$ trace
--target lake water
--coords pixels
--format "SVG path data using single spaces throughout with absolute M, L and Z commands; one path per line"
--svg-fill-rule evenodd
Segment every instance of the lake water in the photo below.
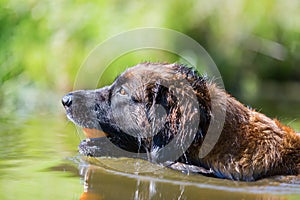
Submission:
M 41 114 L 30 116 L 1 119 L 0 124 L 0 199 L 14 200 L 19 199 L 25 200 L 30 199 L 122 199 L 296 199 L 300 199 L 300 180 L 291 178 L 288 182 L 274 178 L 248 183 L 205 177 L 194 174 L 185 174 L 150 163 L 146 161 L 126 158 L 88 158 L 77 155 L 77 146 L 83 137 L 80 131 L 76 129 L 72 123 L 67 121 L 62 110 L 59 115 L 47 114 Z

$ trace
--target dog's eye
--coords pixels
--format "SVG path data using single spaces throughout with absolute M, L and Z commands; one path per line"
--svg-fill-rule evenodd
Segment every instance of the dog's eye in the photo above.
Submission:
M 118 92 L 119 94 L 124 95 L 128 95 L 127 91 L 122 87 L 121 87 Z
M 119 92 L 121 95 L 126 95 L 127 94 L 125 90 L 126 89 L 121 88 Z

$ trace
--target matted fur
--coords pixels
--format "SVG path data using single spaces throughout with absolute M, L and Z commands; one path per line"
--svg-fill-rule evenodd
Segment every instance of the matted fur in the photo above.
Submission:
M 158 156 L 154 154 L 166 146 L 175 138 L 180 142 L 194 133 L 191 144 L 176 161 L 193 166 L 198 166 L 201 172 L 206 170 L 216 177 L 238 180 L 251 181 L 274 175 L 296 175 L 300 173 L 300 135 L 290 128 L 281 124 L 276 120 L 271 119 L 260 113 L 245 106 L 221 89 L 189 68 L 177 64 L 143 63 L 127 70 L 117 78 L 112 85 L 100 89 L 87 91 L 76 91 L 67 95 L 68 102 L 63 102 L 66 109 L 68 118 L 81 127 L 102 130 L 106 133 L 109 141 L 119 148 L 131 152 L 148 153 L 153 157 Z M 214 119 L 211 104 L 213 100 L 217 105 L 215 109 L 226 112 L 224 125 L 220 137 L 210 152 L 203 158 L 199 156 L 202 143 L 206 136 L 210 121 Z M 109 155 L 110 150 L 104 149 L 105 145 L 101 140 L 85 141 L 80 144 L 80 152 L 85 155 L 94 156 Z M 176 95 L 184 93 L 184 84 L 189 84 L 193 94 L 182 96 L 187 100 L 180 103 Z M 189 122 L 198 119 L 196 129 L 188 127 Z M 193 95 L 196 97 L 197 105 L 191 104 Z M 163 108 L 164 112 L 157 112 L 158 107 Z M 134 120 L 128 121 L 128 116 Z M 172 83 L 176 80 L 176 85 Z

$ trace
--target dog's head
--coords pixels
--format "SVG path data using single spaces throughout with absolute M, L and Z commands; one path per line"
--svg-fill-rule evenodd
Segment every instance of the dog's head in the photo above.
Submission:
M 162 64 L 144 63 L 128 69 L 117 78 L 112 85 L 94 90 L 82 90 L 72 92 L 63 97 L 62 102 L 66 110 L 67 116 L 72 122 L 81 127 L 88 133 L 93 133 L 93 138 L 101 137 L 105 133 L 106 138 L 117 147 L 130 152 L 145 153 L 156 151 L 165 147 L 174 139 L 176 145 L 183 149 L 182 153 L 195 144 L 201 142 L 207 130 L 210 119 L 210 98 L 205 79 L 197 75 L 195 71 L 183 66 L 175 64 Z M 97 139 L 92 139 L 84 142 L 80 145 L 81 153 L 93 156 L 101 155 L 103 148 Z M 93 152 L 89 146 L 93 147 Z

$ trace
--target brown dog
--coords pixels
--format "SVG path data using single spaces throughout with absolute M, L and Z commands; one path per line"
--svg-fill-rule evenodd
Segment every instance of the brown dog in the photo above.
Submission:
M 214 84 L 209 82 L 194 71 L 184 66 L 176 64 L 143 63 L 127 70 L 117 78 L 112 85 L 100 89 L 87 91 L 77 91 L 67 94 L 62 100 L 69 119 L 84 129 L 88 138 L 95 138 L 88 140 L 84 140 L 79 147 L 80 153 L 91 156 L 111 155 L 119 149 L 132 155 L 145 154 L 147 158 L 157 162 L 176 161 L 188 166 L 200 167 L 198 172 L 222 178 L 249 181 L 275 175 L 296 175 L 300 173 L 300 135 L 290 128 L 281 124 L 276 120 L 271 119 L 243 105 Z M 214 120 L 222 128 L 209 153 L 202 158 L 201 149 L 208 134 L 213 134 L 208 131 Z M 213 111 L 213 105 L 218 114 L 224 112 L 224 121 L 218 121 Z M 97 139 L 104 135 L 106 139 Z M 123 157 L 127 154 L 118 154 Z

